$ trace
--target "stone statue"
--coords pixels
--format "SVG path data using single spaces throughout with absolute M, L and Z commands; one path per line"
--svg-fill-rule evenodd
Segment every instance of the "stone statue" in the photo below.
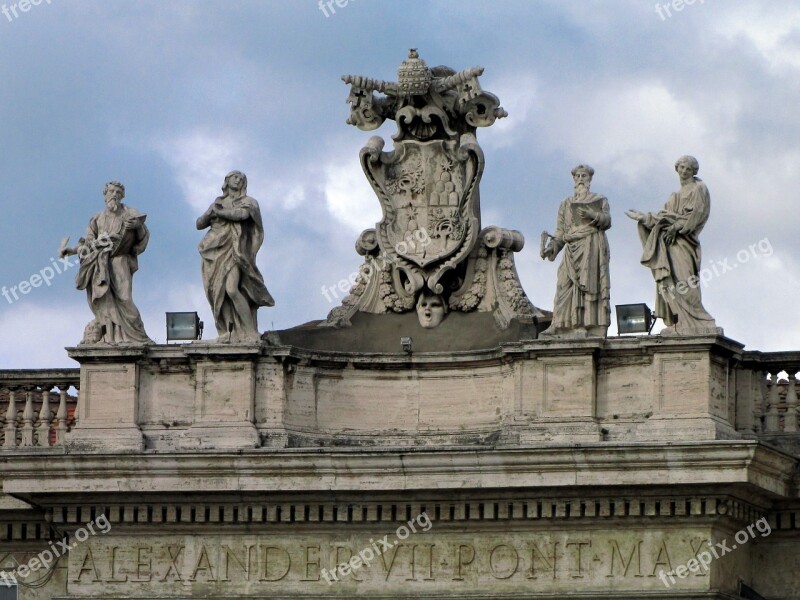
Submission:
M 699 169 L 699 162 L 693 156 L 683 156 L 674 164 L 681 183 L 680 190 L 671 194 L 664 208 L 655 214 L 631 210 L 626 211 L 626 215 L 638 222 L 638 229 L 644 250 L 640 263 L 651 269 L 657 285 L 657 294 L 655 312 L 668 326 L 661 334 L 691 335 L 723 332 L 716 326 L 714 318 L 703 307 L 698 277 L 701 259 L 699 236 L 709 216 L 710 208 L 710 196 L 707 187 L 696 175 Z
M 154 343 L 146 334 L 139 312 L 132 300 L 132 278 L 138 267 L 138 256 L 146 249 L 149 239 L 149 231 L 145 224 L 146 215 L 122 203 L 125 193 L 123 184 L 114 181 L 107 183 L 103 191 L 106 209 L 91 218 L 85 236 L 74 249 L 67 247 L 68 238 L 63 241 L 59 253 L 61 257 L 78 254 L 80 265 L 76 280 L 76 288 L 87 291 L 87 298 L 95 319 L 87 325 L 82 343 L 86 344 L 99 343 L 117 344 L 122 343 Z
M 555 236 L 543 231 L 540 257 L 553 261 L 563 248 L 564 255 L 558 271 L 552 324 L 539 335 L 565 337 L 606 336 L 610 317 L 609 248 L 605 232 L 611 225 L 608 201 L 604 196 L 589 191 L 594 169 L 587 165 L 578 165 L 571 171 L 574 182 L 574 195 L 563 200 L 559 206 Z
M 416 309 L 420 325 L 424 328 L 429 329 L 437 327 L 443 320 L 447 312 L 447 308 L 443 298 L 439 295 L 435 295 L 423 291 L 420 295 L 416 305 Z
M 380 203 L 384 215 L 374 229 L 364 230 L 355 247 L 366 260 L 361 269 L 373 275 L 358 278 L 340 307 L 333 308 L 322 327 L 349 327 L 356 313 L 406 313 L 434 301 L 454 312 L 491 312 L 499 328 L 506 329 L 512 321 L 532 323 L 549 316 L 532 305 L 522 289 L 512 255 L 521 250 L 525 240 L 518 231 L 481 227 L 479 186 L 485 159 L 476 137 L 477 128 L 487 127 L 507 115 L 496 96 L 482 89 L 479 80 L 484 68 L 469 68 L 458 72 L 447 66 L 429 67 L 413 48 L 397 70 L 397 81 L 384 81 L 363 76 L 345 75 L 342 80 L 350 86 L 348 123 L 368 132 L 377 129 L 387 120 L 395 121 L 394 150 L 384 151 L 384 139 L 372 136 L 360 153 L 361 166 Z M 442 318 L 421 317 L 422 326 L 434 328 Z
M 223 195 L 217 198 L 203 215 L 197 219 L 197 230 L 211 227 L 199 245 L 199 251 L 202 258 L 202 274 L 205 291 L 211 306 L 219 336 L 216 341 L 223 342 L 257 342 L 260 338 L 257 323 L 257 311 L 260 306 L 274 306 L 274 300 L 265 286 L 263 278 L 256 264 L 256 256 L 264 237 L 261 215 L 257 201 L 247 195 L 247 180 L 245 175 L 238 171 L 231 171 L 225 178 L 222 188 Z

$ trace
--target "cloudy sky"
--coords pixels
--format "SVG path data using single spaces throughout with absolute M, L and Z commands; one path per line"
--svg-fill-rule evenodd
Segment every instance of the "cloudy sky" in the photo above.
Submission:
M 315 0 L 135 0 L 43 0 L 23 13 L 12 0 L 5 0 L 8 10 L 0 16 L 0 169 L 3 217 L 0 221 L 0 286 L 15 287 L 50 265 L 63 237 L 80 238 L 91 215 L 102 209 L 102 184 L 116 178 L 127 186 L 126 202 L 146 213 L 152 237 L 134 280 L 134 297 L 152 339 L 165 341 L 164 311 L 198 310 L 213 338 L 213 322 L 202 290 L 195 220 L 217 196 L 225 173 L 235 168 L 248 174 L 250 195 L 259 200 L 267 231 L 258 264 L 278 305 L 259 312 L 261 330 L 285 328 L 325 316 L 334 305 L 320 290 L 348 277 L 361 263 L 352 246 L 359 232 L 380 220 L 380 207 L 358 166 L 358 150 L 372 134 L 347 125 L 345 72 L 392 80 L 411 46 L 431 65 L 485 66 L 482 87 L 498 95 L 510 116 L 478 134 L 487 160 L 481 191 L 484 224 L 519 229 L 528 241 L 516 262 L 525 289 L 536 306 L 552 308 L 557 265 L 538 258 L 538 233 L 553 229 L 558 203 L 572 191 L 571 166 L 584 161 L 596 168 L 593 189 L 608 196 L 612 209 L 611 250 L 612 304 L 654 301 L 652 274 L 638 263 L 641 251 L 634 223 L 623 215 L 627 208 L 657 211 L 679 184 L 672 164 L 682 154 L 696 155 L 712 197 L 712 214 L 702 236 L 704 266 L 718 268 L 703 291 L 705 304 L 727 335 L 759 351 L 800 348 L 800 326 L 793 312 L 799 292 L 797 216 L 800 175 L 800 7 L 795 0 L 698 0 L 677 11 L 650 0 L 402 1 L 350 0 L 323 12 Z M 74 288 L 74 268 L 14 299 L 0 298 L 0 368 L 75 366 L 62 348 L 77 344 L 91 315 L 84 294 Z M 377 133 L 388 140 L 395 128 L 389 121 Z

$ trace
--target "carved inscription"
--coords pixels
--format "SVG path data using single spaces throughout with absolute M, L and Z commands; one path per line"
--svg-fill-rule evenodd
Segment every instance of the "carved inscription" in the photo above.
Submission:
M 369 536 L 337 538 L 329 533 L 316 536 L 183 536 L 164 538 L 91 539 L 73 550 L 69 557 L 68 585 L 72 592 L 94 593 L 135 592 L 146 597 L 149 593 L 179 592 L 187 588 L 251 593 L 302 590 L 330 590 L 331 586 L 352 591 L 404 589 L 432 590 L 443 586 L 455 590 L 522 590 L 552 592 L 580 580 L 585 589 L 607 589 L 612 579 L 615 589 L 663 590 L 658 574 L 660 570 L 669 571 L 692 558 L 708 537 L 708 531 L 685 532 L 523 532 L 472 534 L 443 533 L 402 541 L 330 585 L 320 573 L 358 557 L 359 551 L 370 546 Z M 685 583 L 693 590 L 708 586 L 708 575 L 702 571 Z

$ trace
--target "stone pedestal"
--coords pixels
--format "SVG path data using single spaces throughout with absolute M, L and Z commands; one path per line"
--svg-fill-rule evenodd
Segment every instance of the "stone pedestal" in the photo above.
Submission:
M 714 335 L 699 336 L 646 336 L 610 339 L 600 355 L 597 374 L 598 414 L 607 439 L 629 439 L 674 441 L 728 439 L 741 437 L 736 430 L 736 387 L 735 368 L 741 358 L 742 345 L 732 340 Z
M 196 343 L 184 348 L 184 353 L 190 357 L 194 366 L 195 380 L 193 423 L 184 435 L 183 446 L 187 448 L 199 448 L 232 449 L 260 447 L 260 439 L 254 423 L 254 405 L 256 365 L 260 350 L 260 344 L 206 344 Z
M 541 442 L 558 442 L 589 443 L 601 441 L 601 435 L 596 406 L 596 383 L 597 357 L 606 340 L 598 338 L 590 340 L 541 340 L 523 345 L 524 360 L 520 360 L 518 398 L 513 416 L 507 420 L 502 438 L 506 443 L 524 445 Z
M 139 414 L 139 362 L 146 352 L 146 346 L 83 346 L 76 348 L 67 348 L 69 356 L 81 363 L 81 389 L 76 428 L 65 437 L 65 446 L 71 450 L 100 451 L 140 451 L 144 449 L 144 437 L 137 423 Z

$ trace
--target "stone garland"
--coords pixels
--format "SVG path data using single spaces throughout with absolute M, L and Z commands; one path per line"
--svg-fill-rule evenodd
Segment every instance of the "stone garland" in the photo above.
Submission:
M 450 308 L 454 310 L 459 310 L 465 312 L 469 312 L 475 310 L 482 300 L 486 293 L 487 273 L 488 263 L 487 258 L 488 254 L 486 248 L 480 248 L 477 259 L 475 263 L 475 269 L 473 279 L 473 283 L 467 292 L 457 299 L 451 297 Z
M 498 252 L 500 259 L 498 263 L 499 269 L 498 277 L 505 293 L 513 309 L 522 316 L 533 316 L 535 313 L 534 307 L 523 290 L 515 271 L 513 257 L 508 250 L 503 249 L 499 249 Z

